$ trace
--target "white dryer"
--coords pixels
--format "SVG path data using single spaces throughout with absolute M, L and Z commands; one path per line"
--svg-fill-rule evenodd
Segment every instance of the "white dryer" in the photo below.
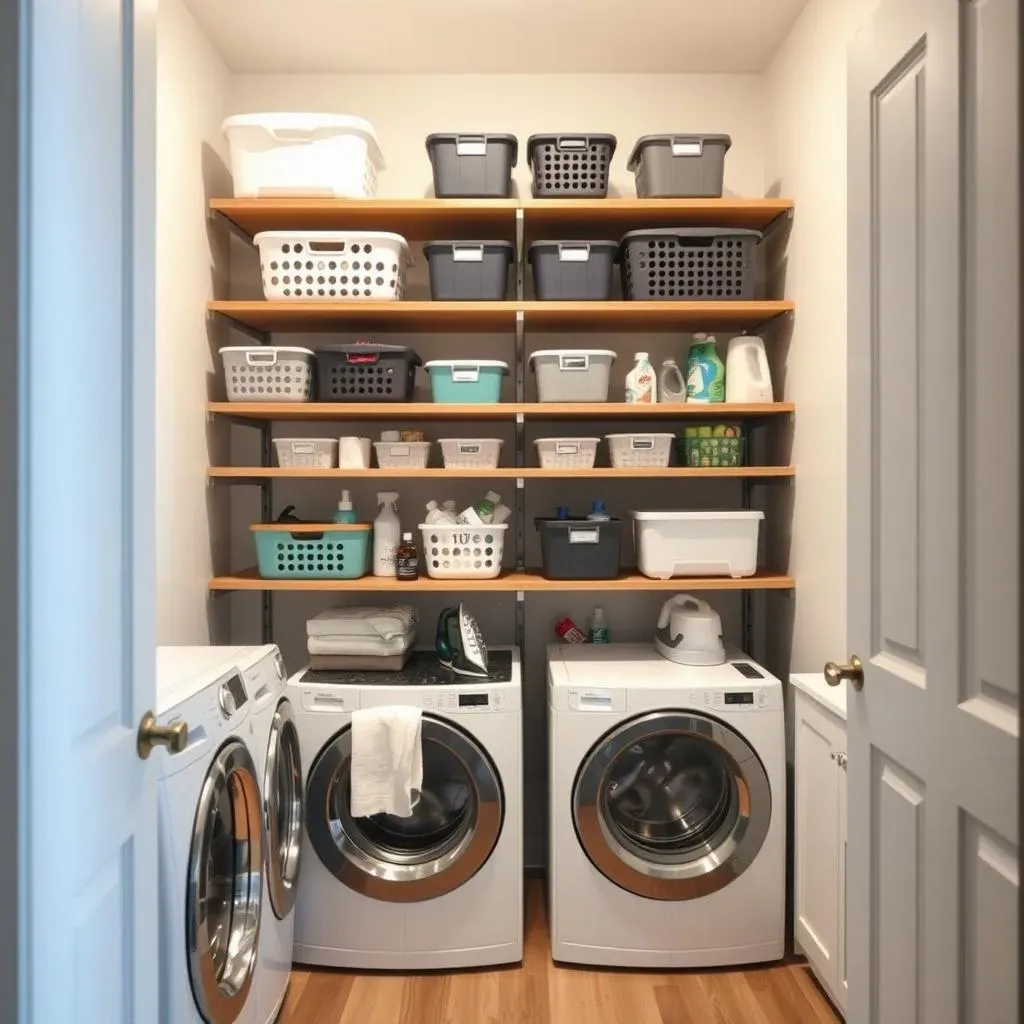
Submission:
M 595 965 L 660 968 L 707 967 L 774 960 L 784 956 L 786 790 L 784 714 L 781 683 L 745 656 L 730 650 L 726 664 L 712 667 L 681 666 L 659 657 L 650 645 L 611 644 L 606 646 L 548 646 L 550 769 L 550 907 L 552 952 L 555 960 Z
M 303 872 L 296 910 L 294 959 L 302 963 L 359 969 L 448 969 L 520 961 L 522 956 L 521 678 L 518 649 L 492 649 L 490 680 L 455 679 L 438 665 L 434 654 L 415 652 L 397 686 L 381 673 L 338 673 L 335 682 L 311 681 L 300 674 L 289 681 L 288 692 L 295 708 L 306 786 L 306 828 L 303 840 Z M 423 709 L 423 788 L 414 813 L 408 818 L 379 815 L 355 819 L 350 813 L 351 717 L 356 709 L 391 704 L 415 705 Z
M 173 1024 L 257 1024 L 256 998 L 253 990 L 260 933 L 263 862 L 263 834 L 257 766 L 250 751 L 251 723 L 249 702 L 239 670 L 205 652 L 191 655 L 183 648 L 159 648 L 156 715 L 159 725 L 188 724 L 188 741 L 182 753 L 159 749 L 152 754 L 159 770 L 161 1004 Z

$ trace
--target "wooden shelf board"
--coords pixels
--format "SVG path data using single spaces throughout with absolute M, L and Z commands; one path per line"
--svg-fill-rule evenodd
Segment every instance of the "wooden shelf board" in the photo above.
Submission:
M 401 581 L 368 576 L 353 580 L 266 580 L 260 577 L 256 569 L 248 569 L 236 575 L 217 577 L 210 581 L 209 588 L 214 591 L 326 591 L 387 593 L 392 592 L 506 592 L 529 591 L 646 591 L 747 590 L 787 590 L 796 587 L 792 576 L 765 572 L 741 580 L 724 577 L 688 577 L 661 581 L 630 572 L 612 580 L 548 580 L 536 572 L 510 572 L 492 580 L 437 580 L 424 577 L 415 581 Z
M 465 420 L 509 420 L 522 413 L 529 420 L 544 421 L 572 418 L 584 420 L 632 420 L 672 422 L 678 420 L 722 421 L 768 417 L 795 413 L 795 403 L 784 402 L 757 404 L 666 404 L 646 405 L 619 403 L 503 403 L 481 404 L 398 403 L 298 403 L 212 402 L 207 404 L 207 412 L 240 420 L 265 420 L 318 422 L 371 420 L 412 421 L 427 419 L 444 421 Z
M 795 468 L 790 466 L 765 466 L 714 468 L 671 467 L 667 468 L 636 468 L 550 469 L 535 467 L 502 467 L 495 469 L 446 469 L 440 468 L 408 469 L 296 469 L 273 467 L 219 466 L 208 468 L 208 477 L 216 479 L 250 481 L 269 479 L 325 479 L 338 480 L 368 478 L 385 479 L 516 479 L 638 479 L 643 478 L 666 479 L 777 479 L 795 477 Z
M 795 311 L 795 303 L 787 300 L 766 300 L 762 301 L 649 301 L 557 302 L 525 301 L 515 305 L 524 311 L 526 328 L 535 331 L 549 331 L 574 328 L 595 331 L 647 331 L 696 329 L 725 331 L 755 329 L 776 317 Z

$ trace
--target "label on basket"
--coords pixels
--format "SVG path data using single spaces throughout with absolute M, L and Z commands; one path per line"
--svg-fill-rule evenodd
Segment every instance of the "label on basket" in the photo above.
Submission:
M 632 450 L 649 450 L 653 449 L 654 445 L 653 439 L 649 438 L 633 438 L 631 441 L 631 446 Z
M 459 444 L 459 454 L 470 455 L 480 454 L 481 450 L 481 445 L 477 444 Z
M 409 457 L 411 453 L 411 449 L 409 444 L 391 444 L 388 450 L 388 454 L 392 457 Z
M 577 442 L 556 442 L 555 449 L 555 453 L 559 455 L 572 455 L 579 454 L 580 446 Z
M 313 454 L 315 451 L 315 444 L 311 442 L 296 442 L 291 445 L 292 454 L 303 455 Z
M 480 372 L 479 368 L 452 368 L 452 381 L 458 383 L 475 383 L 479 381 Z
M 584 529 L 574 529 L 570 528 L 568 532 L 570 544 L 598 544 L 600 531 L 598 527 Z
M 479 246 L 454 246 L 452 252 L 453 262 L 482 262 L 484 254 L 483 245 Z
M 456 152 L 458 156 L 486 156 L 487 145 L 485 140 L 456 139 Z
M 559 355 L 559 369 L 563 371 L 585 371 L 589 369 L 589 355 L 576 355 L 572 356 L 564 355 Z
M 702 153 L 702 142 L 699 140 L 673 140 L 671 144 L 673 157 L 679 157 L 700 156 Z
M 588 262 L 589 258 L 589 245 L 577 246 L 571 246 L 559 245 L 559 262 Z

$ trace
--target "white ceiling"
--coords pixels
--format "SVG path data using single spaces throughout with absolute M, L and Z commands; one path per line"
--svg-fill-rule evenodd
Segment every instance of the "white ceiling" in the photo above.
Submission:
M 233 72 L 417 72 L 421 73 L 682 72 L 757 72 L 764 69 L 807 0 L 465 0 L 187 0 L 197 19 Z

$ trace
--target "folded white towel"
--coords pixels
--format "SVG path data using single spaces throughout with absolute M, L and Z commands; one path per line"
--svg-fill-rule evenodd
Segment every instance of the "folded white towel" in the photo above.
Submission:
M 410 817 L 422 786 L 423 768 L 421 728 L 422 718 L 421 709 L 409 706 L 389 705 L 354 711 L 352 718 L 352 735 L 350 812 L 354 818 L 384 813 L 402 817 Z
M 390 607 L 370 607 L 364 606 L 329 609 L 307 621 L 307 636 L 359 636 L 389 639 L 397 635 L 403 635 L 415 627 L 418 617 L 416 609 L 407 604 Z
M 308 653 L 312 655 L 352 655 L 381 656 L 385 657 L 402 654 L 415 644 L 416 634 L 414 629 L 407 633 L 389 638 L 354 636 L 310 636 L 307 640 Z

